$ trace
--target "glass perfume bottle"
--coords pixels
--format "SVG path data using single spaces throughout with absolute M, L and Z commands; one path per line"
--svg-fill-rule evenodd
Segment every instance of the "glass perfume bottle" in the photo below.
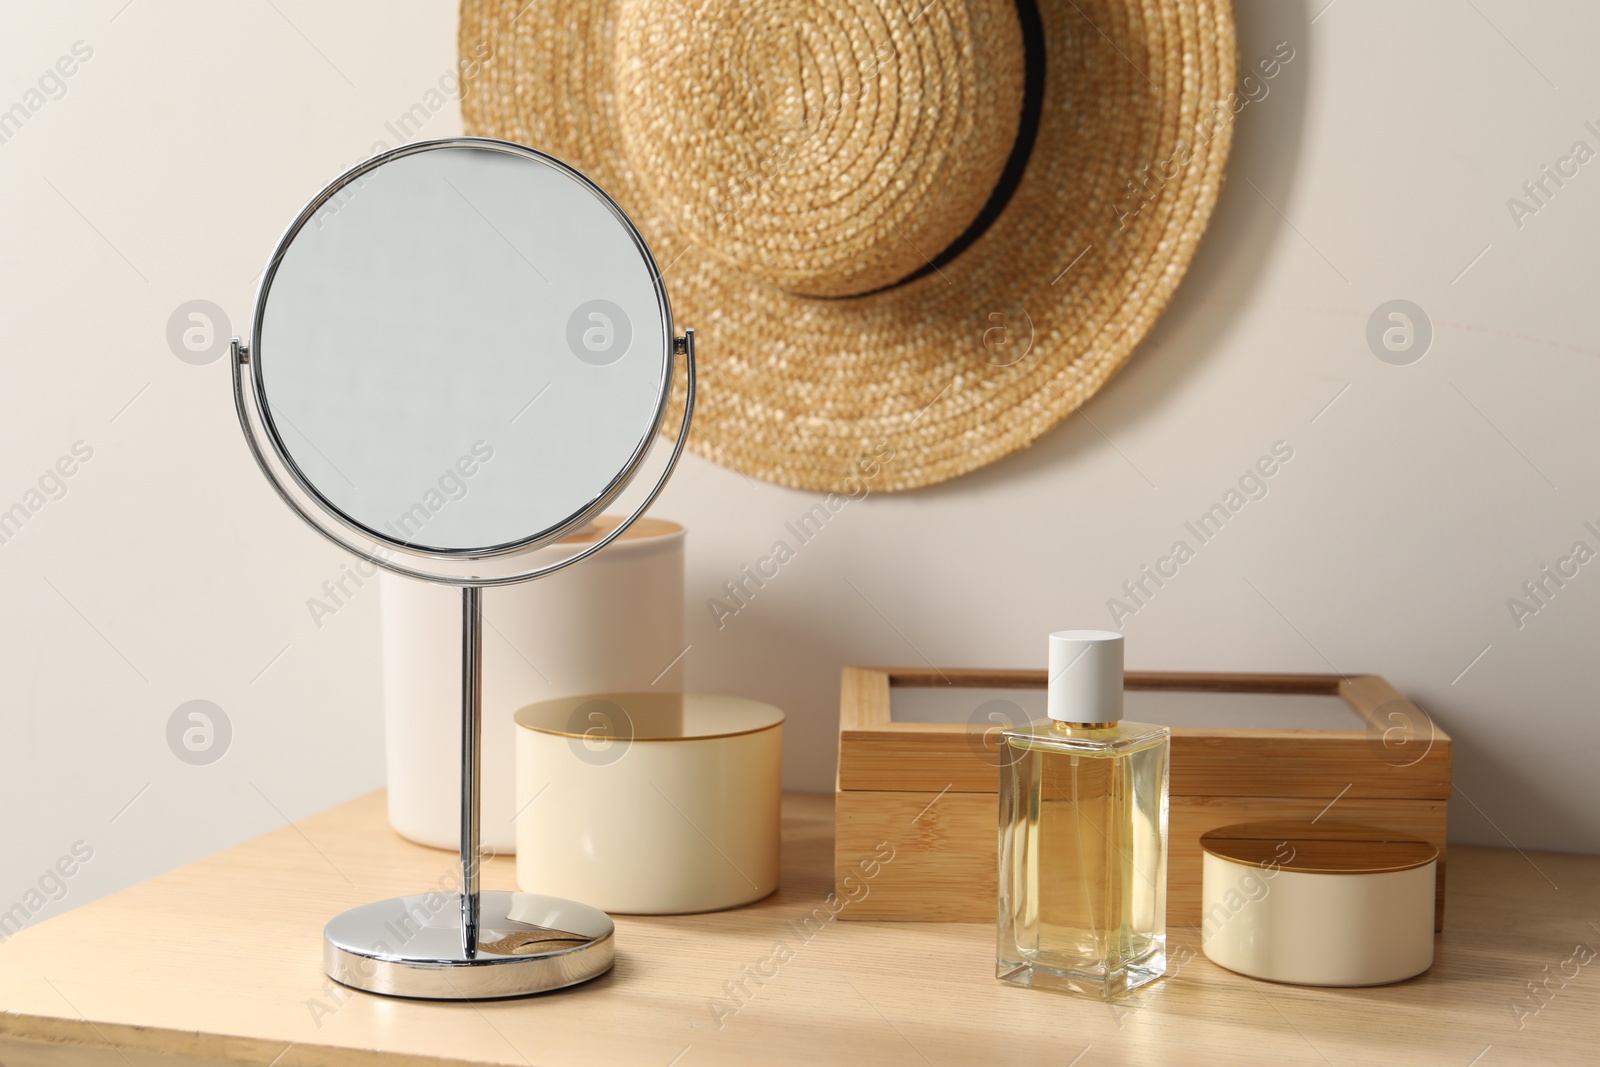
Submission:
M 1021 986 L 1068 991 L 1102 999 L 1116 998 L 1162 976 L 1166 968 L 1165 917 L 1170 737 L 1167 727 L 1123 722 L 1123 638 L 1110 631 L 1077 630 L 1052 633 L 1049 639 L 1048 718 L 1001 732 L 997 978 Z

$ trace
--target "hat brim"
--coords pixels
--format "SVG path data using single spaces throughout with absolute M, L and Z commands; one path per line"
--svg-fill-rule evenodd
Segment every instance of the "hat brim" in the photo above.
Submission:
M 689 448 L 737 471 L 797 488 L 827 492 L 894 491 L 934 484 L 987 465 L 1030 444 L 1083 404 L 1125 363 L 1170 299 L 1191 260 L 1218 197 L 1232 133 L 1235 34 L 1229 0 L 1188 0 L 1143 6 L 1135 0 L 1090 0 L 1040 4 L 1047 66 L 1038 135 L 1023 178 L 1001 216 L 957 258 L 913 282 L 859 298 L 827 299 L 796 295 L 740 273 L 708 250 L 690 244 L 656 205 L 631 170 L 617 119 L 612 63 L 615 4 L 606 0 L 463 0 L 459 36 L 462 59 L 478 65 L 461 102 L 467 133 L 521 142 L 557 156 L 586 172 L 628 212 L 653 247 L 680 323 L 696 328 L 700 390 Z

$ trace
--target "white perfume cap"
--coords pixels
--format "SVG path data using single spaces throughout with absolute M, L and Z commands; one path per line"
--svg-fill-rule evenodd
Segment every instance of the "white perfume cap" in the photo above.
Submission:
M 1104 723 L 1120 721 L 1123 714 L 1124 669 L 1124 643 L 1122 634 L 1101 630 L 1064 630 L 1049 635 L 1047 710 L 1050 719 L 1072 723 Z

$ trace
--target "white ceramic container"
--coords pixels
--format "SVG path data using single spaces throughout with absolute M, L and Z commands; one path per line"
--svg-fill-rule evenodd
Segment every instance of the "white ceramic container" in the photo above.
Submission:
M 1203 834 L 1202 949 L 1213 962 L 1244 975 L 1277 982 L 1317 986 L 1372 986 L 1400 981 L 1428 970 L 1433 960 L 1437 848 L 1428 843 L 1368 827 L 1336 823 L 1282 822 L 1237 824 Z
M 768 704 L 726 696 L 617 693 L 542 702 L 517 712 L 517 868 L 519 889 L 580 900 L 611 913 L 675 914 L 731 908 L 767 896 L 779 883 L 782 711 Z
M 681 691 L 685 642 L 683 605 L 684 531 L 675 523 L 645 517 L 595 557 L 534 582 L 483 591 L 482 843 L 486 850 L 503 855 L 514 851 L 515 711 L 531 702 L 575 694 L 629 690 Z M 461 594 L 458 590 L 384 574 L 380 580 L 389 819 L 396 831 L 421 844 L 450 849 L 459 848 Z M 614 519 L 602 518 L 590 529 L 544 551 L 555 558 L 572 553 L 614 527 Z

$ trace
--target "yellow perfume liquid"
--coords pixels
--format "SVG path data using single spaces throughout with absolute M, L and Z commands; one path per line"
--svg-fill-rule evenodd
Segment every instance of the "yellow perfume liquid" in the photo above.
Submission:
M 1166 727 L 1124 722 L 1079 723 L 1052 718 L 1003 731 L 1001 749 L 997 978 L 1021 986 L 1062 990 L 1107 1000 L 1161 977 L 1166 967 L 1165 912 L 1170 734 Z M 1121 704 L 1121 636 L 1106 634 L 1097 641 L 1116 637 L 1114 670 L 1115 696 L 1103 698 L 1099 715 Z M 1053 699 L 1051 713 L 1057 715 L 1061 701 Z

